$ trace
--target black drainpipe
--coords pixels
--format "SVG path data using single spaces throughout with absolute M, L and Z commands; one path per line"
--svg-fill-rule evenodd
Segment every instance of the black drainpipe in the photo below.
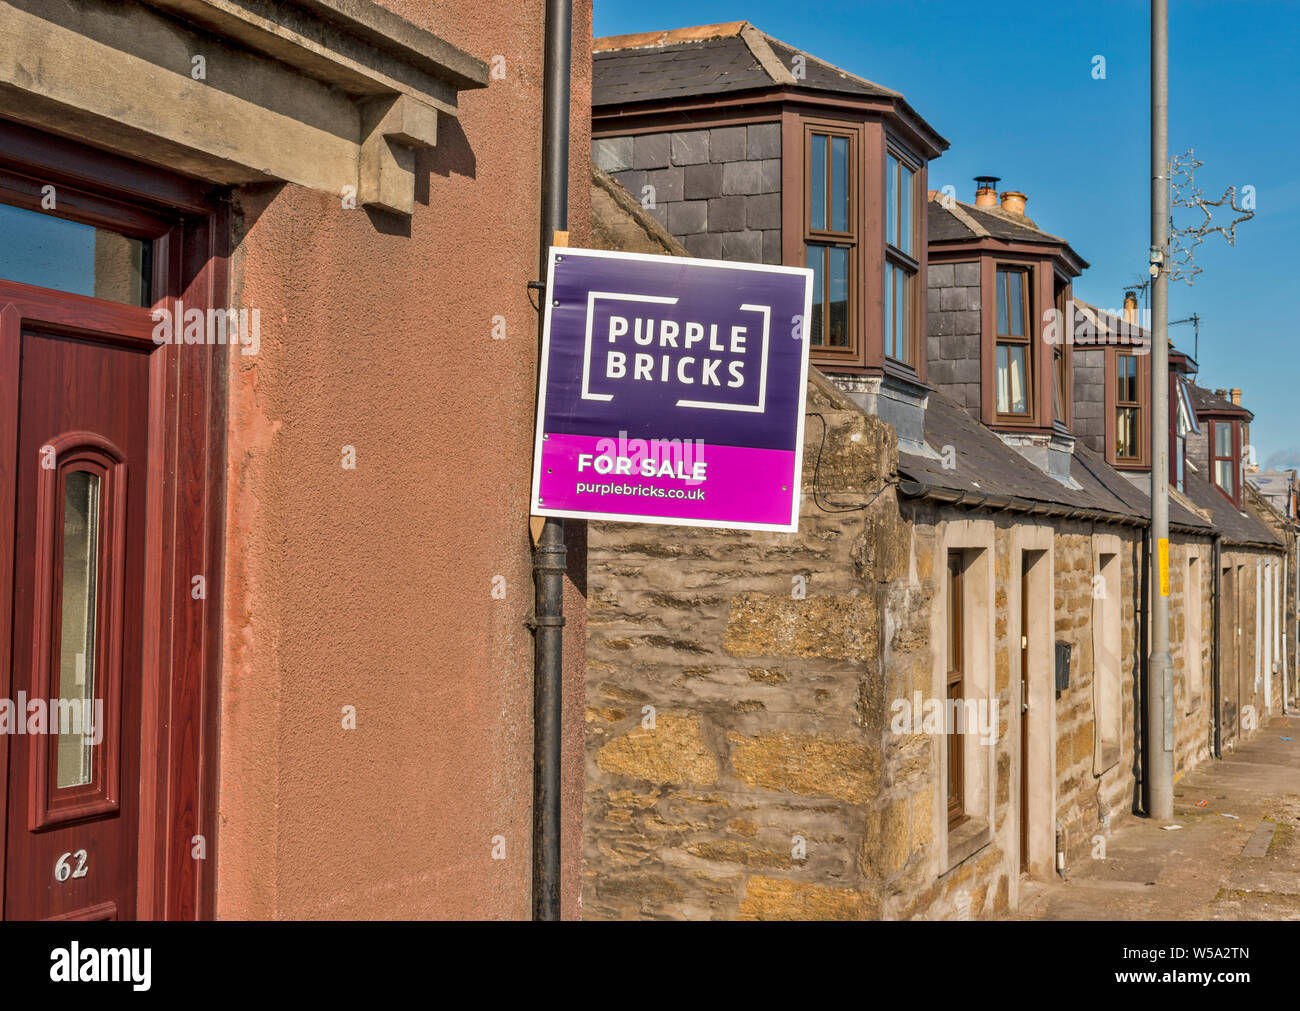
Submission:
M 563 577 L 567 566 L 563 521 L 547 517 L 534 551 L 535 612 L 532 619 L 534 634 L 534 760 L 532 904 L 534 920 L 556 921 L 560 920 L 561 744 L 563 599 Z M 545 29 L 539 277 L 546 278 L 549 252 L 555 232 L 568 230 L 568 197 L 571 25 L 571 0 L 547 0 Z
M 1151 531 L 1149 526 L 1143 529 L 1141 547 L 1141 569 L 1137 579 L 1137 590 L 1138 598 L 1135 604 L 1138 626 L 1136 632 L 1138 640 L 1138 711 L 1134 714 L 1138 725 L 1138 742 L 1140 753 L 1140 763 L 1136 772 L 1140 776 L 1139 793 L 1142 813 L 1151 812 L 1150 790 L 1151 786 L 1150 766 L 1151 730 L 1147 716 L 1147 700 L 1150 689 L 1150 607 Z
M 1220 640 L 1221 582 L 1222 575 L 1221 562 L 1222 538 L 1216 536 L 1213 541 L 1212 560 L 1212 621 L 1213 625 L 1212 642 L 1212 684 L 1213 756 L 1217 759 L 1222 759 L 1221 712 L 1221 644 Z

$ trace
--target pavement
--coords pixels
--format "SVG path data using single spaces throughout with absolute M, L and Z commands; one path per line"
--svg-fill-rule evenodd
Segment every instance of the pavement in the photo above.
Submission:
M 1066 870 L 1066 880 L 1022 882 L 1020 908 L 1007 918 L 1033 920 L 1300 920 L 1300 713 L 1267 719 L 1258 733 L 1221 760 L 1208 758 L 1174 785 L 1174 822 L 1158 822 L 1131 815 L 1113 823 L 1103 858 L 1078 860 Z M 1175 824 L 1183 827 L 1172 831 L 1163 826 Z

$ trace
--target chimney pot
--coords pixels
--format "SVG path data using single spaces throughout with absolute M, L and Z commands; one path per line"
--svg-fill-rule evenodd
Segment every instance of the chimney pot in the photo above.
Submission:
M 1228 392 L 1226 388 L 1216 388 L 1214 391 L 1215 395 L 1223 399 L 1228 399 Z
M 998 203 L 996 187 L 1001 178 L 992 176 L 974 177 L 977 184 L 975 200 L 975 207 L 995 207 Z
M 1018 191 L 1004 191 L 1001 195 L 1001 205 L 1003 210 L 1009 213 L 1023 216 L 1025 211 L 1025 205 L 1028 197 L 1023 193 Z
M 1135 292 L 1131 291 L 1127 291 L 1124 296 L 1123 311 L 1124 321 L 1129 324 L 1133 325 L 1137 325 L 1138 321 L 1138 300 Z

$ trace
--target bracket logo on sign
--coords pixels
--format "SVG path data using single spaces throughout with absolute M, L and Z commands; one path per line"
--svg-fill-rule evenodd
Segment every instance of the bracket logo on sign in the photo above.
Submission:
M 549 259 L 531 509 L 537 515 L 778 531 L 797 530 L 808 353 L 805 322 L 811 313 L 811 269 L 553 247 Z

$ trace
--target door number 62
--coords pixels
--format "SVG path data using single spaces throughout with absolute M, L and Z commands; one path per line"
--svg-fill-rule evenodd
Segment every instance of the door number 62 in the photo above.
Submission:
M 54 873 L 56 881 L 63 882 L 71 878 L 83 878 L 88 874 L 87 859 L 88 855 L 85 848 L 74 852 L 64 853 L 56 863 Z M 74 858 L 78 861 L 74 870 L 69 862 L 69 858 Z

